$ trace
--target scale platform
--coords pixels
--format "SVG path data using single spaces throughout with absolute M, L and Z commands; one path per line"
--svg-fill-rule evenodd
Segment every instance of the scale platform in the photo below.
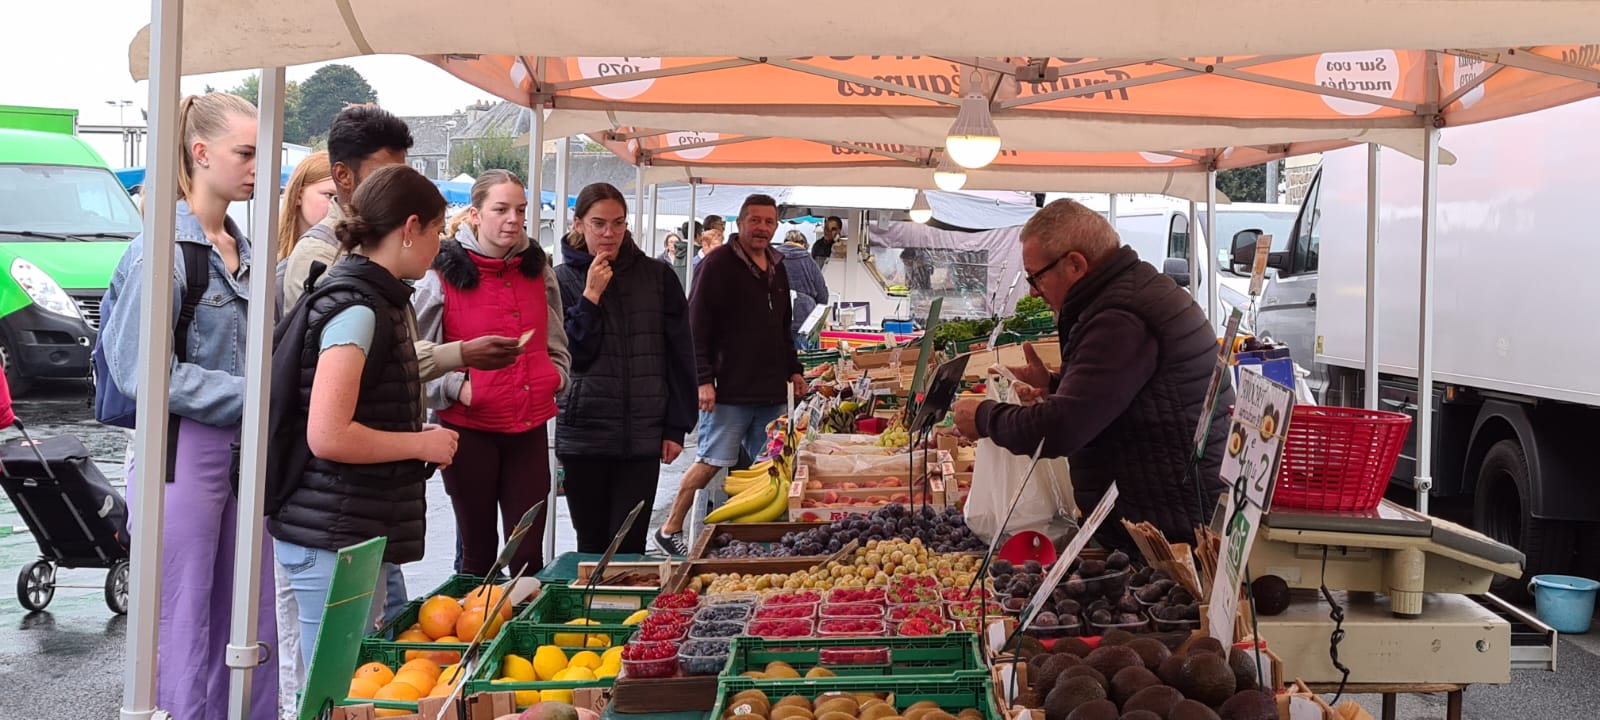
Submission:
M 1314 589 L 1324 586 L 1346 591 L 1388 594 L 1390 610 L 1398 617 L 1418 618 L 1430 607 L 1422 601 L 1425 593 L 1480 595 L 1486 593 L 1495 575 L 1520 578 L 1525 557 L 1520 552 L 1470 529 L 1384 501 L 1376 509 L 1365 512 L 1324 512 L 1275 508 L 1265 515 L 1249 561 L 1251 576 L 1275 575 L 1284 579 L 1292 589 Z

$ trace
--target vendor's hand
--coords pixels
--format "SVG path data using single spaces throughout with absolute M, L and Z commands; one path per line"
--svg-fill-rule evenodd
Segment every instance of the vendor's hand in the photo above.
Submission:
M 790 380 L 794 390 L 794 396 L 797 401 L 804 396 L 808 387 L 803 375 L 798 373 L 791 375 Z
M 425 424 L 421 432 L 417 433 L 417 460 L 436 464 L 441 471 L 450 465 L 458 447 L 458 435 L 456 431 L 432 424 Z
M 1026 364 L 1021 366 L 1007 366 L 1007 370 L 1019 381 L 1035 388 L 1049 388 L 1050 372 L 1036 352 L 1032 342 L 1026 342 L 1023 346 Z
M 671 465 L 680 456 L 683 450 L 683 446 L 679 443 L 669 440 L 663 440 L 662 444 L 661 463 Z
M 1012 388 L 1016 395 L 1020 404 L 1025 406 L 1033 404 L 1043 399 L 1046 393 L 1042 389 L 1020 381 L 1013 384 Z
M 716 396 L 714 384 L 707 383 L 698 386 L 698 403 L 700 411 L 709 413 L 714 410 L 716 402 Z
M 955 427 L 963 436 L 975 440 L 980 438 L 976 423 L 976 411 L 982 401 L 975 399 L 969 398 L 957 401 L 953 407 L 954 421 Z
M 610 263 L 614 256 L 613 252 L 607 251 L 596 255 L 587 273 L 586 286 L 582 295 L 593 304 L 598 305 L 602 296 L 613 276 L 613 270 Z
M 486 335 L 462 342 L 461 350 L 463 362 L 467 367 L 480 370 L 493 370 L 505 368 L 513 364 L 522 352 L 517 338 L 492 335 Z

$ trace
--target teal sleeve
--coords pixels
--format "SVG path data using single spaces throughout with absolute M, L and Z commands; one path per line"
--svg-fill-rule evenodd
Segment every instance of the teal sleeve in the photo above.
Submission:
M 355 345 L 365 354 L 369 353 L 375 330 L 375 314 L 371 308 L 363 305 L 355 305 L 342 310 L 327 322 L 322 332 L 319 352 L 341 345 Z

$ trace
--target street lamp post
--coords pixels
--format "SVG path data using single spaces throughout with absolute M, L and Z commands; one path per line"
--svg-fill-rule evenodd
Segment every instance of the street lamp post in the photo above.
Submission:
M 456 120 L 448 120 L 443 125 L 446 137 L 446 152 L 445 165 L 440 175 L 440 179 L 446 180 L 450 178 L 449 172 L 451 171 L 451 153 L 452 149 L 451 136 L 451 131 L 459 125 Z

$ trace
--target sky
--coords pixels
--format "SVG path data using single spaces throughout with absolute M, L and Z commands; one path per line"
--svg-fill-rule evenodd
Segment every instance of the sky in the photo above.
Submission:
M 0 104 L 78 108 L 81 125 L 118 124 L 120 111 L 107 100 L 132 100 L 134 104 L 123 111 L 131 125 L 141 117 L 137 111 L 148 107 L 149 83 L 131 81 L 127 61 L 128 45 L 137 31 L 149 22 L 150 3 L 146 0 L 0 0 L 0 26 L 9 29 L 0 45 Z M 370 56 L 337 61 L 357 68 L 375 89 L 382 105 L 401 116 L 443 114 L 483 99 L 495 99 L 424 61 L 407 56 Z M 220 90 L 236 86 L 248 73 L 233 72 L 185 77 L 182 92 L 199 93 L 208 84 Z M 325 63 L 288 67 L 288 80 L 303 80 Z M 36 32 L 18 32 L 23 28 L 36 28 Z M 105 159 L 115 164 L 114 155 Z

